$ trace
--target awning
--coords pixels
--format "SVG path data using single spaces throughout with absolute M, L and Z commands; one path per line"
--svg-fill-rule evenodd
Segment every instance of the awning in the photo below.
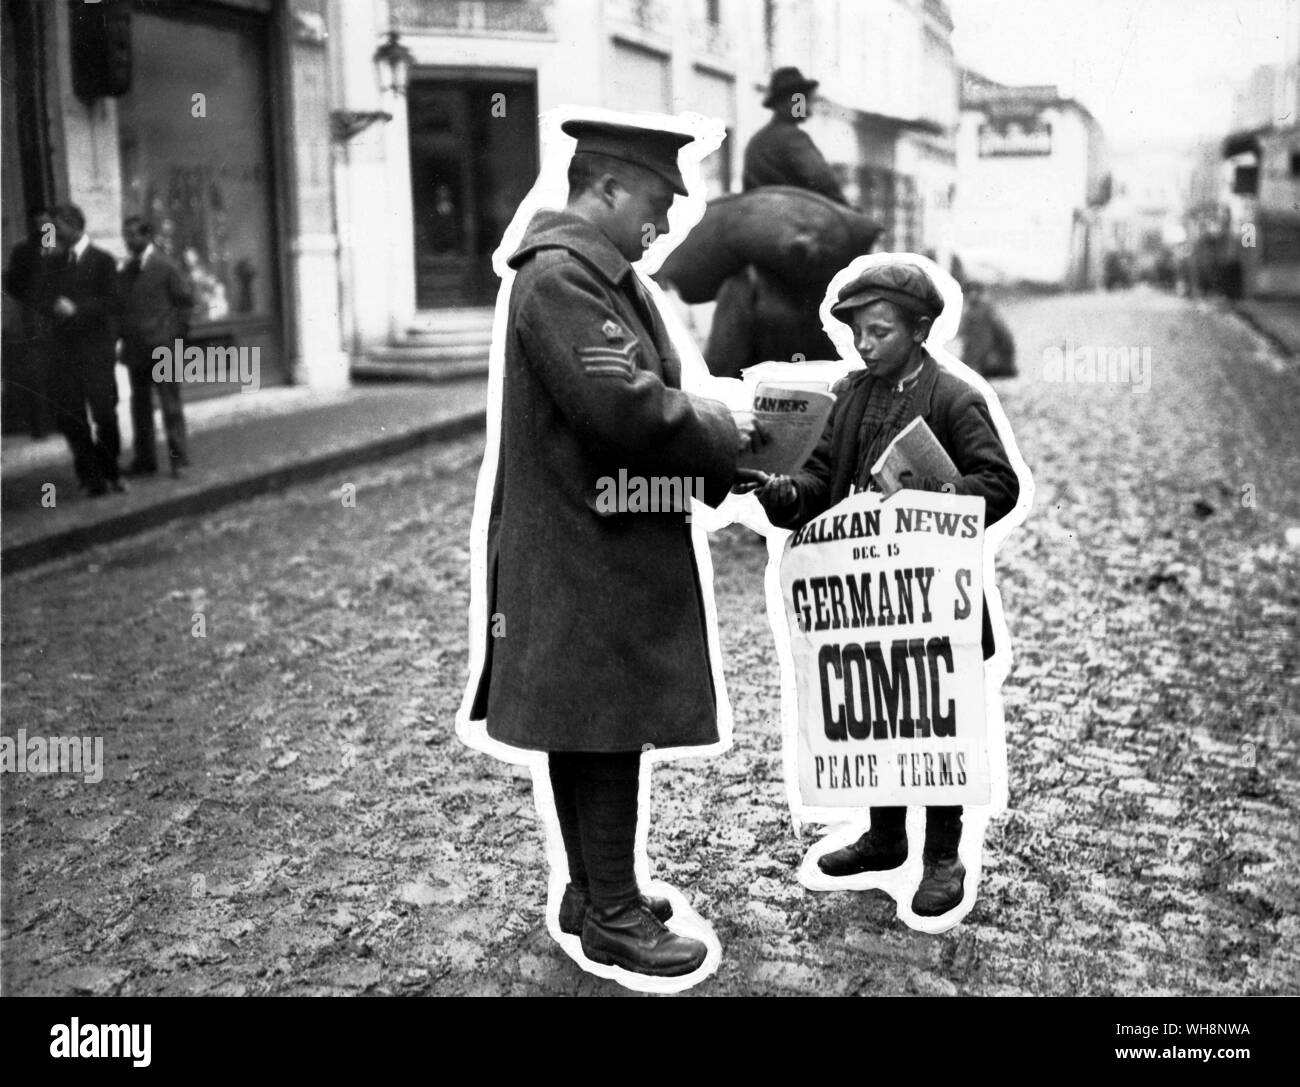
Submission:
M 919 118 L 911 119 L 877 113 L 869 111 L 855 110 L 856 117 L 881 125 L 893 127 L 902 130 L 909 130 L 922 132 L 936 136 L 945 134 L 946 130 L 943 126 L 934 121 Z
M 1268 131 L 1270 126 L 1259 127 L 1230 134 L 1224 140 L 1222 146 L 1222 158 L 1229 158 L 1245 153 L 1253 153 L 1258 156 L 1261 152 L 1259 136 Z

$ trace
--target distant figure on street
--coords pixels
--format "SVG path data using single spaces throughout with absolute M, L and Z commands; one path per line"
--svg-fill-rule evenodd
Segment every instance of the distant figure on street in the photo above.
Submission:
M 33 438 L 43 437 L 49 427 L 46 385 L 51 329 L 50 316 L 41 312 L 40 300 L 48 293 L 50 276 L 55 266 L 54 256 L 59 248 L 48 208 L 33 210 L 29 220 L 29 234 L 11 250 L 3 278 L 4 290 L 21 305 L 21 339 L 15 342 L 17 358 L 9 359 L 6 366 L 7 395 L 16 397 L 24 406 L 23 415 Z
M 819 81 L 805 78 L 796 67 L 782 67 L 773 73 L 763 106 L 772 112 L 772 119 L 750 139 L 744 154 L 743 189 L 747 191 L 763 186 L 778 185 L 792 186 L 817 192 L 841 204 L 848 204 L 835 174 L 812 140 L 799 126 L 807 120 Z
M 58 246 L 53 273 L 44 285 L 38 307 L 52 329 L 48 387 L 57 426 L 69 442 L 78 481 L 94 497 L 122 489 L 118 463 L 121 440 L 116 414 L 118 398 L 114 374 L 115 361 L 117 296 L 116 263 L 109 253 L 93 245 L 85 231 L 85 217 L 77 206 L 64 203 L 51 211 Z
M 958 334 L 962 340 L 963 361 L 983 377 L 1011 377 L 1016 375 L 1014 338 L 1006 324 L 989 299 L 983 283 L 971 281 L 966 284 L 963 309 Z
M 161 407 L 172 475 L 179 475 L 179 468 L 189 464 L 180 383 L 173 380 L 155 381 L 153 351 L 163 345 L 171 351 L 176 340 L 187 336 L 195 297 L 189 281 L 174 262 L 154 245 L 152 224 L 137 215 L 124 220 L 123 237 L 130 256 L 119 273 L 121 305 L 122 360 L 128 370 L 131 387 L 131 414 L 134 433 L 134 457 L 128 472 L 133 475 L 157 472 L 153 395 L 156 388 Z

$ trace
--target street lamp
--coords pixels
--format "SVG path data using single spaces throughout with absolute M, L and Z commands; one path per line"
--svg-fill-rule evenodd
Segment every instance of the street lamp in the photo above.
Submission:
M 401 42 L 398 32 L 390 30 L 384 43 L 379 46 L 373 58 L 378 75 L 381 93 L 391 92 L 400 95 L 405 95 L 407 90 L 410 68 L 414 60 L 413 54 Z
M 397 31 L 389 31 L 385 40 L 374 53 L 373 60 L 382 96 L 389 93 L 405 95 L 409 78 L 410 67 L 415 57 L 401 42 Z M 347 142 L 377 122 L 389 122 L 393 115 L 384 110 L 368 111 L 335 110 L 330 113 L 331 134 L 337 142 Z

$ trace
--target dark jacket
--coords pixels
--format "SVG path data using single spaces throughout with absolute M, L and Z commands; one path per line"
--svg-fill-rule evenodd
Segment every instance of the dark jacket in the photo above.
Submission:
M 24 336 L 28 339 L 42 339 L 50 335 L 52 318 L 49 308 L 58 255 L 42 247 L 36 234 L 13 246 L 3 277 L 4 290 L 22 306 Z
M 75 262 L 69 261 L 67 254 L 52 258 L 57 262 L 48 298 L 43 300 L 51 317 L 55 344 L 59 352 L 84 367 L 113 369 L 116 351 L 118 301 L 116 262 L 109 253 L 91 244 Z M 60 296 L 65 296 L 75 304 L 77 311 L 71 318 L 53 314 L 53 302 Z
M 128 351 L 172 344 L 174 340 L 187 334 L 194 302 L 193 289 L 188 279 L 167 255 L 155 247 L 150 250 L 138 273 L 133 278 L 129 261 L 118 274 L 119 291 L 121 306 L 121 334 Z
M 717 505 L 733 483 L 739 433 L 725 405 L 680 390 L 680 366 L 661 320 L 628 263 L 598 229 L 568 212 L 540 211 L 509 264 L 517 270 L 509 299 L 500 445 L 488 539 L 488 616 L 499 616 L 505 630 L 490 640 L 471 717 L 486 720 L 488 736 L 514 746 L 553 751 L 633 751 L 641 748 L 708 744 L 718 739 L 705 615 L 688 524 L 683 513 L 601 513 L 597 499 L 603 477 L 702 477 L 705 500 Z
M 795 123 L 773 119 L 755 133 L 745 149 L 742 183 L 746 191 L 762 186 L 775 185 L 795 186 L 820 193 L 841 204 L 847 202 L 833 171 L 810 137 Z
M 996 523 L 1014 508 L 1019 496 L 1019 480 L 994 425 L 983 393 L 944 369 L 927 353 L 915 395 L 915 406 L 962 476 L 951 489 L 957 494 L 982 496 L 986 501 L 985 526 Z M 822 438 L 805 467 L 794 476 L 798 494 L 796 502 L 788 508 L 768 512 L 773 524 L 795 530 L 850 495 L 859 464 L 858 435 L 872 380 L 864 370 L 846 376 L 832 388 L 837 400 Z M 985 659 L 993 654 L 994 643 L 986 605 L 983 618 L 983 646 Z M 939 480 L 917 480 L 918 489 L 940 490 Z

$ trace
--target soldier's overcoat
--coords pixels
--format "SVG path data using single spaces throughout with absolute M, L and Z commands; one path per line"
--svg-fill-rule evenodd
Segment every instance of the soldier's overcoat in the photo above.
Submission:
M 610 512 L 601 497 L 623 469 L 627 478 L 698 479 L 707 503 L 721 502 L 733 480 L 739 434 L 726 406 L 681 390 L 680 365 L 652 301 L 625 258 L 597 228 L 567 211 L 541 211 L 536 214 L 509 265 L 517 270 L 509 301 L 500 448 L 488 543 L 488 616 L 499 616 L 497 638 L 489 621 L 487 654 L 471 717 L 486 718 L 488 736 L 516 747 L 554 751 L 613 752 L 712 743 L 718 735 L 704 608 L 685 512 Z

